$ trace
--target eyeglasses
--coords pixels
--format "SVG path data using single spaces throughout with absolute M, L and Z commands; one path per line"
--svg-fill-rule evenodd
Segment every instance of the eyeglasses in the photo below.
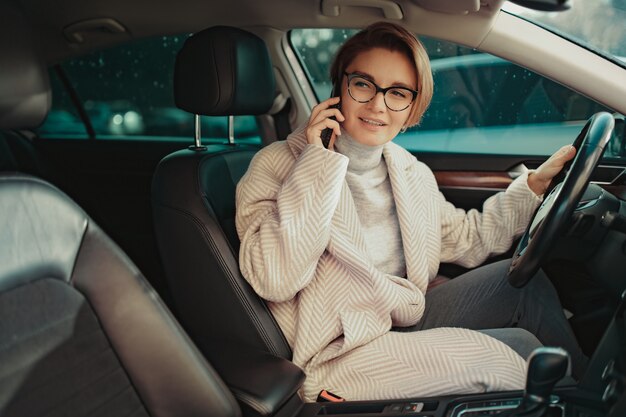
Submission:
M 370 101 L 380 92 L 382 92 L 385 104 L 389 110 L 397 112 L 407 109 L 415 99 L 417 97 L 418 91 L 403 87 L 391 86 L 393 87 L 382 88 L 372 81 L 357 73 L 353 73 L 349 74 L 344 72 L 348 82 L 348 92 L 352 99 L 360 103 L 365 103 Z

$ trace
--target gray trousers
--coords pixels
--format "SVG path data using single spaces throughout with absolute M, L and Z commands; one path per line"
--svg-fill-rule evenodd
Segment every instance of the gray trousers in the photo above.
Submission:
M 511 286 L 506 277 L 511 260 L 505 260 L 480 267 L 457 277 L 428 291 L 426 295 L 426 309 L 421 321 L 412 327 L 393 330 L 411 331 L 442 327 L 459 327 L 481 331 L 504 342 L 526 358 L 534 348 L 542 345 L 562 347 L 569 352 L 572 360 L 572 373 L 575 378 L 579 378 L 583 375 L 587 360 L 580 347 L 564 314 L 556 290 L 541 270 L 525 287 L 518 289 Z

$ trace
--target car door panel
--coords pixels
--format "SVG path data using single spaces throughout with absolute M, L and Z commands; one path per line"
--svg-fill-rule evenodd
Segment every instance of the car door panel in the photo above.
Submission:
M 443 154 L 426 153 L 416 155 L 419 160 L 429 166 L 435 176 L 440 190 L 449 202 L 460 208 L 468 210 L 473 208 L 480 209 L 484 201 L 495 193 L 505 190 L 518 173 L 517 169 L 523 164 L 527 166 L 536 166 L 542 162 L 535 157 L 531 159 L 517 156 L 508 157 L 489 155 L 481 155 Z
M 447 154 L 431 153 L 417 153 L 416 157 L 430 167 L 434 174 L 440 190 L 448 200 L 456 206 L 467 210 L 473 208 L 480 209 L 485 199 L 498 192 L 505 190 L 512 181 L 525 169 L 535 169 L 548 158 L 542 159 L 536 156 L 512 156 Z M 618 162 L 611 164 L 605 162 L 593 172 L 591 180 L 617 196 L 626 196 L 626 174 L 625 167 Z

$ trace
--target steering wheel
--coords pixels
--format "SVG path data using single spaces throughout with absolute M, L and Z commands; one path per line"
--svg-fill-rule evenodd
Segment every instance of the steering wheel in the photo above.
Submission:
M 517 288 L 525 286 L 535 275 L 545 260 L 551 249 L 564 231 L 574 211 L 579 204 L 586 188 L 590 181 L 591 175 L 601 159 L 614 127 L 614 118 L 610 113 L 600 112 L 591 117 L 578 136 L 573 145 L 577 150 L 576 156 L 562 182 L 552 188 L 534 215 L 519 243 L 515 251 L 508 275 L 509 284 Z M 567 170 L 567 163 L 562 172 Z

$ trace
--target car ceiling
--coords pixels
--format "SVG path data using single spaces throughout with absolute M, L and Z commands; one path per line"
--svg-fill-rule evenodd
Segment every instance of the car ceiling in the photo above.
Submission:
M 385 17 L 384 10 L 400 10 L 402 19 L 398 21 L 422 34 L 453 40 L 462 39 L 466 45 L 478 44 L 488 31 L 496 11 L 500 8 L 503 0 L 334 0 L 175 0 L 102 0 L 7 0 L 14 2 L 32 22 L 38 36 L 45 47 L 45 59 L 51 64 L 88 51 L 128 40 L 156 35 L 190 33 L 215 25 L 227 25 L 245 28 L 259 27 L 274 28 L 283 31 L 295 27 L 361 27 Z M 68 41 L 76 32 L 84 39 L 81 43 Z M 339 16 L 329 16 L 329 11 L 339 11 Z
M 387 15 L 387 20 L 398 22 L 416 33 L 454 42 L 491 53 L 526 67 L 576 90 L 621 113 L 626 113 L 626 84 L 619 81 L 624 79 L 624 69 L 546 31 L 539 30 L 533 25 L 499 12 L 505 0 L 212 0 L 0 0 L 0 8 L 10 2 L 17 6 L 32 23 L 43 50 L 43 57 L 50 66 L 71 57 L 133 39 L 161 35 L 192 33 L 214 25 L 230 25 L 250 30 L 260 35 L 274 50 L 278 50 L 282 33 L 291 28 L 337 27 L 358 28 L 385 19 L 385 11 L 400 9 L 400 19 Z M 77 36 L 83 38 L 82 42 L 70 41 Z M 331 16 L 329 11 L 339 11 L 338 16 Z M 10 32 L 8 36 L 21 36 Z

